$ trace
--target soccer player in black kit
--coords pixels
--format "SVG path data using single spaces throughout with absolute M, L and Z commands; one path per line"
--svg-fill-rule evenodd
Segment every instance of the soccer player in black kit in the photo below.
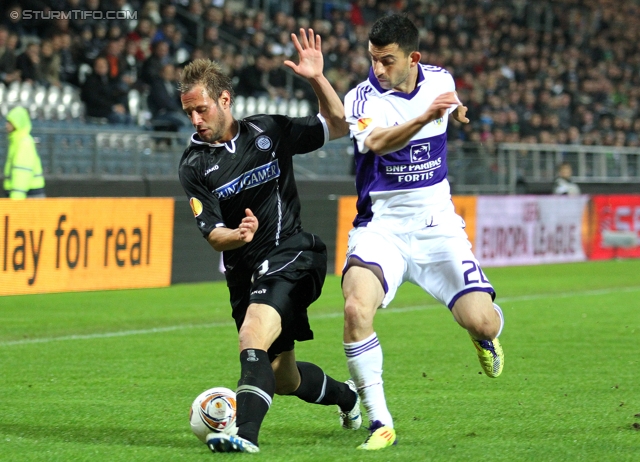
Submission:
M 357 430 L 361 424 L 359 399 L 352 381 L 339 382 L 328 376 L 315 364 L 295 361 L 294 342 L 313 339 L 307 316 L 307 307 L 319 297 L 327 270 L 326 247 L 318 236 L 303 231 L 300 218 L 300 204 L 294 179 L 292 155 L 317 150 L 329 140 L 347 135 L 348 131 L 341 100 L 323 74 L 323 61 L 320 36 L 301 28 L 299 41 L 294 33 L 291 38 L 299 54 L 299 64 L 285 60 L 285 65 L 310 82 L 318 98 L 320 114 L 308 117 L 292 118 L 282 115 L 254 115 L 238 121 L 232 115 L 233 92 L 230 80 L 215 62 L 197 59 L 185 67 L 180 84 L 182 106 L 196 130 L 180 161 L 179 174 L 181 183 L 188 197 L 200 231 L 214 249 L 222 252 L 233 315 L 239 332 L 241 374 L 237 389 L 237 434 L 210 433 L 206 442 L 213 452 L 259 452 L 258 437 L 260 426 L 271 404 L 273 395 L 294 395 L 307 402 L 340 407 L 342 427 Z

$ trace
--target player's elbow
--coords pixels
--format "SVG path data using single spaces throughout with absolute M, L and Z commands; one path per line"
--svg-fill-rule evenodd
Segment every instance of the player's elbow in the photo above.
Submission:
M 344 118 L 333 121 L 329 126 L 329 139 L 332 140 L 340 138 L 346 136 L 349 132 L 349 126 L 346 122 Z
M 218 240 L 214 234 L 216 230 L 214 230 L 207 236 L 206 240 L 215 251 L 220 252 L 221 252 L 228 249 L 223 248 L 225 247 L 219 238 Z
M 211 246 L 214 250 L 218 252 L 222 252 L 224 249 L 225 251 L 224 246 L 223 246 L 220 244 L 209 239 L 208 240 L 208 241 Z
M 380 140 L 372 139 L 371 140 L 371 136 L 366 139 L 364 144 L 369 150 L 371 152 L 379 156 L 387 154 L 392 151 L 386 144 Z

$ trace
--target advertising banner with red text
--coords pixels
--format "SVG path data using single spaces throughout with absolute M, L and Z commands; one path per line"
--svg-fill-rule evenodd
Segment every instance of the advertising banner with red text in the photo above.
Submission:
M 593 237 L 590 258 L 595 260 L 617 258 L 640 257 L 640 195 L 596 195 L 592 197 L 593 211 Z M 603 239 L 603 233 L 618 232 L 629 234 L 635 234 L 635 245 L 620 247 L 616 247 Z
M 21 200 L 0 199 L 0 295 L 27 294 L 58 292 L 169 286 L 171 278 L 174 200 L 170 198 L 48 198 Z
M 505 266 L 550 263 L 573 262 L 586 260 L 585 246 L 586 232 L 587 208 L 588 196 L 479 196 L 477 202 L 475 243 L 473 250 L 476 257 L 483 266 Z

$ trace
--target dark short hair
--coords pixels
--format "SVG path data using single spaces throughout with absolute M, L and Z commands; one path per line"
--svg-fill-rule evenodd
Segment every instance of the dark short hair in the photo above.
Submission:
M 371 44 L 377 47 L 384 47 L 396 43 L 403 52 L 407 55 L 419 49 L 419 33 L 417 28 L 411 20 L 405 15 L 393 14 L 394 15 L 385 16 L 377 20 L 373 25 L 369 33 L 369 40 Z
M 231 80 L 222 70 L 219 64 L 214 61 L 207 59 L 196 59 L 184 67 L 179 84 L 179 91 L 183 94 L 189 91 L 196 85 L 203 85 L 210 97 L 216 101 L 225 90 L 229 92 L 232 105 L 234 100 L 234 95 Z

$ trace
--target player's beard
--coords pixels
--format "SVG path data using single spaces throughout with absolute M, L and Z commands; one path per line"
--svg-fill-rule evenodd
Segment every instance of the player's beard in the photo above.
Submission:
M 401 75 L 397 76 L 393 81 L 389 80 L 387 81 L 385 86 L 382 87 L 386 90 L 395 89 L 396 89 L 400 86 L 406 82 L 410 75 L 410 70 L 408 69 L 407 68 L 406 72 Z
M 222 139 L 227 129 L 225 122 L 225 115 L 221 107 L 216 104 L 216 114 L 215 119 L 212 124 L 207 124 L 206 127 L 209 130 L 210 134 L 199 135 L 203 141 L 214 144 Z

